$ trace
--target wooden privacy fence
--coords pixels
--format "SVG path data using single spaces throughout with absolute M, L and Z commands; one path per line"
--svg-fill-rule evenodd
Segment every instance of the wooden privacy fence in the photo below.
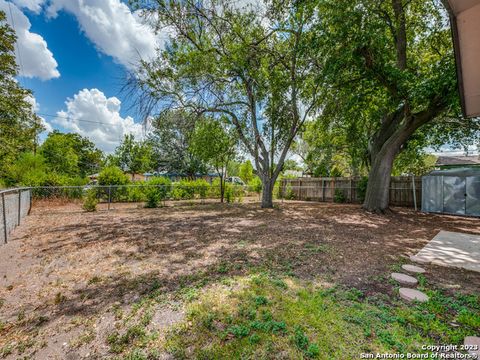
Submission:
M 362 178 L 347 178 L 343 177 L 331 178 L 309 178 L 283 179 L 280 185 L 279 194 L 281 198 L 310 201 L 329 202 L 335 202 L 360 203 L 364 200 L 361 197 L 361 188 Z M 418 207 L 421 205 L 422 191 L 422 177 L 404 176 L 400 177 L 392 177 L 390 185 L 390 205 L 396 206 L 415 207 L 415 201 Z

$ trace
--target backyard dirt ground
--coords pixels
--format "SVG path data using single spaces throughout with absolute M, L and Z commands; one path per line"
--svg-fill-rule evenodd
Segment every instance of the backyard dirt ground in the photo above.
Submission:
M 161 335 L 171 325 L 183 318 L 182 303 L 189 288 L 204 286 L 227 277 L 255 271 L 267 271 L 297 277 L 304 280 L 355 287 L 367 294 L 380 293 L 396 296 L 387 276 L 393 267 L 407 261 L 408 256 L 418 251 L 441 230 L 480 234 L 480 223 L 478 219 L 420 214 L 408 209 L 396 208 L 385 216 L 364 213 L 359 206 L 297 202 L 285 202 L 270 210 L 262 210 L 257 203 L 228 205 L 212 204 L 185 204 L 156 209 L 145 209 L 135 204 L 115 204 L 115 210 L 84 213 L 79 205 L 67 204 L 36 203 L 22 225 L 14 231 L 8 244 L 0 247 L 0 358 L 72 359 L 113 357 L 106 339 L 126 320 L 119 313 L 130 314 L 145 295 L 155 289 L 166 300 L 155 305 L 150 326 L 156 328 Z M 428 281 L 444 289 L 469 293 L 480 291 L 480 274 L 467 271 L 428 266 Z

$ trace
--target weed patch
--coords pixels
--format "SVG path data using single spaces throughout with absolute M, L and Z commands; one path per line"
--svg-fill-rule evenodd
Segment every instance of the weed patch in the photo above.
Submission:
M 218 359 L 245 358 L 267 358 L 273 354 L 282 354 L 282 358 L 309 359 L 356 358 L 360 353 L 371 352 L 403 353 L 418 352 L 422 345 L 443 343 L 460 344 L 465 336 L 477 334 L 480 327 L 479 299 L 475 296 L 448 297 L 437 291 L 428 291 L 432 301 L 416 306 L 407 305 L 399 300 L 390 300 L 387 304 L 382 297 L 367 297 L 358 289 L 319 288 L 290 279 L 270 278 L 263 274 L 235 280 L 232 286 L 217 285 L 199 295 L 198 300 L 190 304 L 186 321 L 171 332 L 166 342 L 166 349 L 175 357 Z M 462 326 L 451 326 L 454 321 Z

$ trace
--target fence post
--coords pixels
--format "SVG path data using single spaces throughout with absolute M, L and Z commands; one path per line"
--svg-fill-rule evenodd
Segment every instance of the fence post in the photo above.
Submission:
M 299 183 L 300 193 L 299 192 L 300 196 L 299 195 L 300 199 L 300 200 L 304 200 L 303 197 L 302 185 L 302 181 L 300 179 Z
M 110 210 L 111 198 L 111 185 L 109 185 L 108 192 L 108 210 Z
M 349 183 L 350 187 L 350 203 L 353 203 L 353 181 L 351 176 L 350 179 Z
M 332 201 L 330 202 L 335 202 L 335 198 L 336 184 L 336 178 L 332 178 L 331 182 L 332 188 Z
M 322 179 L 322 202 L 325 202 L 325 185 L 326 187 L 325 181 L 326 180 Z
M 417 204 L 416 193 L 415 176 L 416 175 L 412 174 L 412 184 L 413 192 L 414 206 L 416 212 L 417 210 Z
M 30 215 L 32 207 L 32 203 L 33 199 L 32 201 L 33 193 L 31 187 L 29 190 L 29 208 L 28 215 Z
M 20 225 L 21 221 L 21 190 L 18 190 L 18 225 Z
M 280 185 L 279 192 L 280 192 L 279 194 L 281 198 L 282 202 L 283 205 L 285 197 L 287 185 L 288 183 L 286 179 L 282 179 Z
M 7 227 L 6 214 L 5 195 L 6 194 L 2 193 L 2 206 L 4 231 L 4 243 L 6 244 L 8 241 L 8 234 Z

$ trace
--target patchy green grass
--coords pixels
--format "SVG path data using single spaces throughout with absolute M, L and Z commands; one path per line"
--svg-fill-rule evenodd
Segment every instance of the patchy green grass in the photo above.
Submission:
M 157 342 L 159 336 L 158 332 L 149 330 L 148 327 L 152 319 L 153 314 L 152 310 L 153 306 L 158 303 L 158 299 L 146 297 L 132 306 L 130 313 L 125 316 L 124 314 L 117 317 L 118 322 L 116 324 L 117 330 L 109 334 L 107 338 L 107 343 L 110 348 L 110 352 L 116 354 L 121 354 L 130 351 L 126 358 L 136 358 L 137 355 L 142 353 L 143 349 L 147 349 L 158 345 Z
M 477 334 L 480 329 L 480 300 L 478 296 L 459 296 L 455 298 L 447 297 L 438 291 L 427 291 L 432 300 L 425 304 L 409 306 L 400 301 L 379 297 L 366 299 L 361 292 L 355 289 L 348 290 L 303 284 L 291 279 L 272 279 L 264 274 L 237 279 L 227 286 L 218 284 L 199 295 L 198 299 L 189 305 L 186 320 L 172 331 L 166 342 L 166 350 L 176 358 L 215 359 L 270 359 L 274 353 L 277 358 L 306 359 L 343 359 L 358 358 L 360 353 L 381 352 L 419 352 L 423 344 L 461 344 L 465 336 Z

